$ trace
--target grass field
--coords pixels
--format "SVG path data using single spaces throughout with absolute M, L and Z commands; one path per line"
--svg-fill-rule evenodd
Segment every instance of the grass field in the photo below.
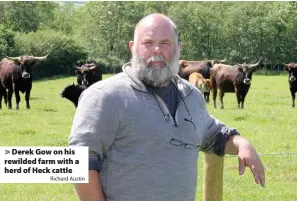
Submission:
M 214 109 L 212 103 L 208 104 L 209 112 L 229 126 L 235 127 L 246 137 L 251 141 L 261 155 L 266 171 L 266 185 L 264 189 L 254 183 L 252 175 L 248 168 L 243 176 L 238 176 L 238 165 L 236 157 L 225 157 L 224 176 L 223 200 L 234 201 L 297 201 L 297 154 L 268 155 L 272 153 L 284 153 L 297 152 L 297 108 L 293 109 L 291 105 L 291 99 L 288 87 L 287 76 L 267 76 L 255 75 L 249 93 L 246 98 L 244 110 L 238 110 L 235 95 L 227 93 L 224 98 L 225 102 L 225 110 Z M 60 97 L 59 93 L 66 85 L 75 81 L 75 76 L 66 78 L 43 80 L 34 82 L 31 94 L 31 110 L 26 109 L 23 94 L 21 98 L 20 111 L 8 110 L 5 106 L 0 112 L 0 146 L 66 146 L 75 109 L 72 103 Z M 72 184 L 0 184 L 0 201 L 78 201 Z M 204 155 L 200 152 L 198 183 L 196 201 L 202 201 L 202 180 Z M 13 107 L 15 107 L 15 101 L 13 97 Z

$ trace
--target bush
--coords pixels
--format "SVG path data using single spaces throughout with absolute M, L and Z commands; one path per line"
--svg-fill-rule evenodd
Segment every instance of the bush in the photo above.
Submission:
M 4 27 L 4 25 L 0 25 L 0 58 L 1 60 L 6 56 L 10 55 L 14 53 L 15 39 L 15 33 L 11 30 Z
M 62 74 L 70 74 L 74 72 L 73 68 L 78 61 L 86 60 L 88 55 L 85 49 L 81 46 L 76 43 L 71 37 L 67 36 L 62 33 L 51 30 L 40 30 L 42 31 L 33 32 L 26 34 L 16 36 L 16 50 L 18 54 L 14 56 L 25 55 L 43 56 L 50 53 L 47 60 L 39 64 L 34 70 L 34 76 L 39 78 L 44 77 L 52 76 Z
M 124 62 L 115 57 L 109 56 L 103 59 L 101 58 L 89 58 L 90 63 L 93 63 L 90 61 L 94 61 L 94 63 L 96 63 L 100 66 L 102 73 L 107 74 L 113 74 L 117 73 L 122 72 L 122 66 L 124 63 Z

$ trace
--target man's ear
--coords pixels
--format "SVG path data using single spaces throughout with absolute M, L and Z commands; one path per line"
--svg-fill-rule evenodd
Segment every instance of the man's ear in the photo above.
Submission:
M 134 41 L 129 41 L 129 47 L 132 54 L 133 54 L 133 51 Z
M 181 42 L 178 42 L 178 46 L 181 51 L 182 46 Z

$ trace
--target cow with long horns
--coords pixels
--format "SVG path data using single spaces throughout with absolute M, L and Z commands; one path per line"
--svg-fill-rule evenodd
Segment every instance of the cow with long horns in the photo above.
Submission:
M 212 89 L 211 87 L 213 98 L 214 106 L 216 109 L 216 103 L 217 89 L 219 89 L 219 93 L 221 105 L 221 108 L 224 109 L 223 98 L 224 94 L 229 92 L 233 93 L 235 92 L 237 99 L 238 104 L 238 108 L 244 108 L 244 101 L 247 94 L 251 85 L 252 76 L 253 72 L 257 70 L 257 67 L 261 66 L 263 62 L 262 58 L 255 64 L 238 64 L 233 66 L 229 65 L 221 64 L 215 64 L 211 70 L 210 68 L 210 78 Z
M 89 64 L 85 64 L 80 67 L 76 66 L 75 69 L 76 69 L 75 73 L 77 74 L 77 82 L 79 85 L 83 85 L 87 87 L 98 81 L 102 80 L 102 73 L 99 66 L 93 63 Z
M 1 101 L 3 96 L 5 100 L 7 95 L 7 107 L 12 110 L 12 96 L 15 92 L 16 104 L 16 109 L 19 109 L 20 96 L 19 92 L 25 93 L 26 107 L 30 110 L 30 105 L 29 101 L 30 97 L 30 93 L 32 88 L 32 67 L 36 66 L 40 62 L 47 59 L 48 55 L 41 57 L 28 56 L 10 57 L 4 58 L 0 63 L 0 99 Z

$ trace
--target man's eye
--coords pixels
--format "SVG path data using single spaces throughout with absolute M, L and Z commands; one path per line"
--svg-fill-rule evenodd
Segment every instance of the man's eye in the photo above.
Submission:
M 145 44 L 151 44 L 153 42 L 149 41 L 145 41 Z

